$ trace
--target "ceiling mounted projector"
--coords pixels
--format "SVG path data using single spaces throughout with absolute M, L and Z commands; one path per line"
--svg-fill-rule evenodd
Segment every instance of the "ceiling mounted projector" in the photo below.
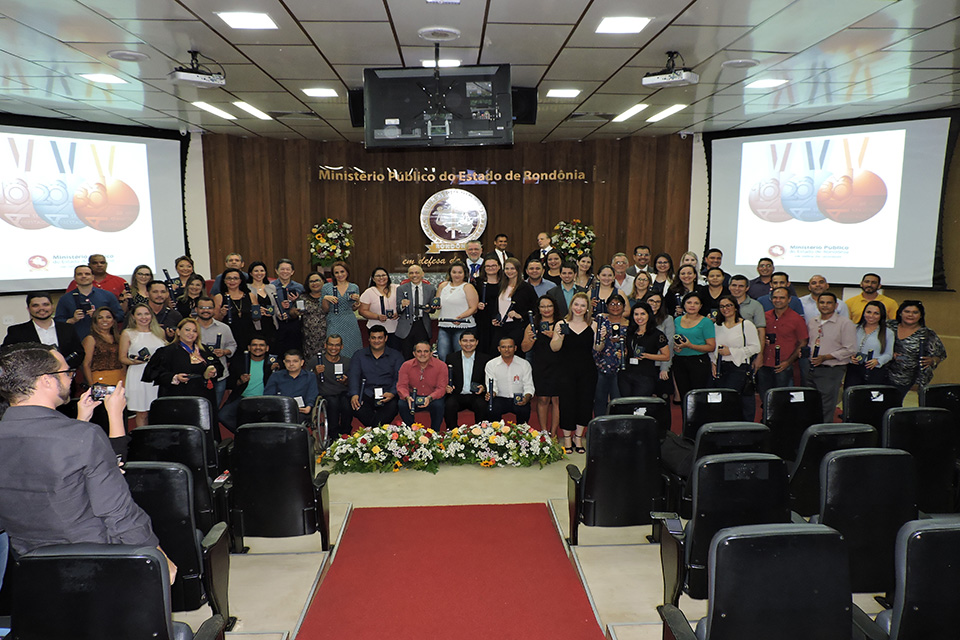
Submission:
M 684 67 L 676 68 L 676 58 L 680 56 L 681 62 L 683 59 L 679 52 L 671 51 L 667 52 L 668 58 L 665 68 L 659 71 L 646 73 L 642 80 L 642 86 L 654 88 L 679 87 L 698 84 L 699 76 L 688 68 Z
M 225 73 L 221 72 L 214 72 L 205 66 L 199 63 L 198 58 L 201 54 L 197 51 L 190 51 L 191 58 L 191 62 L 189 66 L 179 67 L 175 68 L 168 76 L 174 83 L 189 85 L 198 88 L 216 88 L 225 86 L 226 82 Z M 220 65 L 214 61 L 210 60 L 215 64 Z

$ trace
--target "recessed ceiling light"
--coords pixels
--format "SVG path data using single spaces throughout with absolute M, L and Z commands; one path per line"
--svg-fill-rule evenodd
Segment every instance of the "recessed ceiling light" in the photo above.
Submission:
M 721 66 L 724 68 L 731 68 L 740 69 L 751 68 L 760 64 L 758 60 L 747 58 L 742 59 L 733 59 L 724 61 Z
M 241 101 L 237 101 L 233 103 L 234 105 L 259 119 L 264 120 L 271 120 L 272 118 L 268 115 L 255 107 L 245 102 Z
M 657 122 L 668 117 L 673 114 L 687 107 L 685 104 L 675 104 L 648 118 L 646 122 Z
M 581 90 L 575 89 L 551 89 L 547 92 L 546 97 L 551 98 L 573 98 L 578 96 Z
M 205 102 L 198 102 L 192 102 L 194 106 L 227 120 L 235 120 L 236 117 L 224 111 Z
M 302 89 L 302 92 L 308 96 L 313 97 L 337 97 L 338 95 L 336 90 L 331 88 L 318 88 L 308 88 Z
M 229 27 L 236 29 L 278 29 L 277 25 L 266 13 L 248 12 L 215 12 Z
M 112 50 L 107 53 L 108 57 L 121 61 L 134 62 L 145 60 L 150 58 L 147 54 L 138 51 L 120 50 Z
M 789 82 L 785 79 L 778 79 L 770 78 L 766 79 L 757 80 L 745 86 L 748 89 L 765 89 L 778 87 Z
M 602 34 L 633 34 L 640 33 L 650 22 L 652 18 L 638 17 L 605 17 L 597 28 L 595 33 Z
M 648 107 L 648 105 L 640 103 L 628 109 L 614 118 L 613 118 L 612 122 L 621 122 L 626 120 L 640 112 Z
M 80 77 L 84 78 L 92 82 L 107 84 L 125 84 L 128 82 L 112 74 L 103 74 L 94 73 L 90 74 L 80 74 Z
M 441 68 L 459 67 L 461 64 L 461 60 L 451 59 L 440 59 L 438 62 L 433 59 L 425 60 L 421 60 L 422 66 L 426 68 L 432 68 L 438 64 Z
M 427 4 L 448 4 L 459 5 L 461 0 L 426 0 Z

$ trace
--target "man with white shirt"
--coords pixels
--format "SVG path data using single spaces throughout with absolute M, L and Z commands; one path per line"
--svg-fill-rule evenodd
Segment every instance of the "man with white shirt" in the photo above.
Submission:
M 447 431 L 459 426 L 458 415 L 461 410 L 472 411 L 474 423 L 482 421 L 486 413 L 487 404 L 484 400 L 486 389 L 485 368 L 490 359 L 487 355 L 476 352 L 479 343 L 476 329 L 468 328 L 462 332 L 459 339 L 460 351 L 449 353 L 446 359 L 449 376 L 444 412 L 444 423 Z
M 500 420 L 505 413 L 514 413 L 517 424 L 528 423 L 531 413 L 530 402 L 535 393 L 531 365 L 524 359 L 515 357 L 516 343 L 512 337 L 502 337 L 499 342 L 498 349 L 500 356 L 490 360 L 485 367 L 485 377 L 492 386 L 485 395 L 488 402 L 492 399 L 488 419 L 493 420 Z
M 803 308 L 805 318 L 816 318 L 819 314 L 817 303 L 820 295 L 828 290 L 830 286 L 823 275 L 814 275 L 809 279 L 808 286 L 809 294 L 799 298 Z M 837 301 L 836 313 L 844 316 L 849 317 L 849 312 L 845 303 L 838 298 Z
M 494 250 L 485 256 L 487 258 L 493 258 L 497 260 L 502 268 L 507 258 L 514 257 L 514 254 L 508 251 L 508 236 L 502 233 L 496 235 L 494 241 Z
M 215 301 L 207 296 L 200 296 L 197 301 L 197 321 L 200 328 L 200 342 L 210 348 L 215 356 L 220 359 L 223 369 L 223 374 L 214 384 L 217 407 L 221 404 L 227 385 L 227 380 L 230 376 L 228 359 L 237 351 L 237 343 L 230 327 L 224 323 L 214 319 Z
M 43 292 L 33 292 L 26 295 L 28 313 L 31 319 L 24 323 L 9 326 L 2 346 L 31 342 L 38 342 L 42 344 L 55 346 L 71 367 L 78 367 L 83 359 L 83 350 L 79 339 L 73 326 L 65 322 L 58 322 L 53 319 L 53 306 L 50 294 Z
M 431 335 L 431 320 L 429 315 L 433 309 L 432 305 L 436 292 L 435 286 L 424 280 L 424 272 L 419 265 L 414 264 L 409 267 L 407 273 L 408 281 L 398 286 L 396 295 L 398 320 L 395 336 L 401 340 L 401 350 L 404 360 L 412 359 L 414 345 L 418 342 L 425 341 L 429 342 Z
M 655 268 L 650 264 L 651 252 L 650 247 L 646 245 L 639 245 L 634 248 L 633 259 L 635 264 L 626 271 L 628 276 L 635 277 L 639 271 L 644 271 L 655 276 Z
M 629 299 L 632 292 L 634 277 L 627 275 L 628 263 L 628 259 L 625 253 L 619 252 L 614 254 L 611 260 L 611 264 L 615 275 L 614 284 L 625 299 Z
M 482 267 L 484 259 L 482 255 L 482 251 L 483 247 L 481 242 L 477 240 L 472 240 L 467 243 L 465 249 L 466 258 L 464 262 L 468 280 L 472 284 L 476 286 L 477 278 L 483 274 Z
M 534 289 L 538 297 L 542 296 L 552 289 L 556 287 L 555 283 L 543 279 L 544 268 L 542 262 L 538 257 L 529 261 L 526 266 L 527 281 Z

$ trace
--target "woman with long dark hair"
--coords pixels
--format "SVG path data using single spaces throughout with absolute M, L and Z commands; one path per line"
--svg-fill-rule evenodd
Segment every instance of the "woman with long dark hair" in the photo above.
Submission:
M 107 307 L 101 307 L 94 312 L 90 332 L 83 340 L 84 358 L 82 366 L 86 382 L 90 385 L 99 384 L 114 386 L 125 377 L 126 367 L 119 359 L 119 353 L 120 333 L 113 312 Z
M 266 264 L 261 261 L 253 261 L 248 270 L 249 279 L 248 283 L 250 291 L 256 296 L 259 309 L 259 320 L 254 319 L 254 328 L 266 338 L 268 344 L 272 344 L 279 327 L 277 310 L 280 306 L 275 285 L 270 283 Z
M 624 366 L 619 374 L 618 381 L 620 392 L 623 397 L 651 396 L 658 395 L 657 390 L 660 385 L 660 371 L 659 366 L 663 363 L 668 363 L 671 358 L 669 340 L 656 326 L 655 315 L 650 305 L 645 301 L 639 301 L 630 312 L 629 324 L 626 329 L 624 343 L 625 353 Z
M 130 300 L 130 309 L 139 304 L 145 304 L 149 302 L 149 297 L 147 289 L 147 284 L 155 278 L 152 269 L 147 265 L 142 264 L 137 266 L 134 270 L 130 280 L 130 285 L 132 296 Z
M 663 303 L 663 298 L 662 294 L 655 292 L 648 295 L 646 302 L 650 307 L 653 321 L 657 329 L 667 337 L 668 341 L 672 341 L 675 334 L 674 317 L 666 313 Z M 657 363 L 659 381 L 656 390 L 656 395 L 666 400 L 675 393 L 675 389 L 672 379 L 671 370 L 673 359 L 673 352 L 670 348 L 668 360 Z
M 322 289 L 323 298 L 322 305 L 323 310 L 327 315 L 327 333 L 332 334 L 339 334 L 343 339 L 342 356 L 352 358 L 355 352 L 363 346 L 357 318 L 354 312 L 360 308 L 360 291 L 358 285 L 349 281 L 350 272 L 347 264 L 342 261 L 336 261 L 331 267 L 335 282 L 323 284 Z
M 493 333 L 494 333 L 493 321 L 496 316 L 500 282 L 503 277 L 500 261 L 495 257 L 486 257 L 483 262 L 482 272 L 478 278 L 477 285 L 479 298 L 478 311 L 475 316 L 477 326 L 479 343 L 478 350 L 482 353 L 489 354 L 494 353 Z
M 676 317 L 683 315 L 684 311 L 682 302 L 687 294 L 700 291 L 697 282 L 698 275 L 695 267 L 688 265 L 682 265 L 677 273 L 677 277 L 664 294 L 663 299 L 666 312 Z
M 543 279 L 551 282 L 558 286 L 561 285 L 560 272 L 563 262 L 563 257 L 559 251 L 555 249 L 551 249 L 547 254 L 545 258 L 544 271 Z
M 760 352 L 759 334 L 755 325 L 750 320 L 745 320 L 740 316 L 738 303 L 735 297 L 729 294 L 720 295 L 717 306 L 718 314 L 715 320 L 716 327 L 715 332 L 716 348 L 710 353 L 711 365 L 715 387 L 733 389 L 741 393 L 742 401 L 743 420 L 750 422 L 754 421 L 756 414 L 755 395 L 752 391 L 748 394 L 743 393 L 752 374 L 752 358 Z
M 516 258 L 509 258 L 504 262 L 503 272 L 496 301 L 496 315 L 491 322 L 493 326 L 493 343 L 498 344 L 503 337 L 512 337 L 515 344 L 521 344 L 524 328 L 528 321 L 529 314 L 533 312 L 536 305 L 537 295 L 533 287 L 523 280 L 521 262 Z
M 618 375 L 624 360 L 624 338 L 630 317 L 624 313 L 629 307 L 621 293 L 614 293 L 607 302 L 607 313 L 595 316 L 598 335 L 593 355 L 598 374 L 594 402 L 594 415 L 599 416 L 606 415 L 609 401 L 620 397 Z
M 395 336 L 398 320 L 396 313 L 397 302 L 396 297 L 397 287 L 391 283 L 388 271 L 382 267 L 376 267 L 372 272 L 367 289 L 360 296 L 359 315 L 367 320 L 366 324 L 368 328 L 378 324 L 384 326 L 387 332 L 387 346 L 397 350 L 401 350 L 401 340 Z
M 295 308 L 292 313 L 296 313 L 301 321 L 302 352 L 306 360 L 312 364 L 319 359 L 318 355 L 324 351 L 324 344 L 327 334 L 327 316 L 322 307 L 323 298 L 322 289 L 326 281 L 320 273 L 314 272 L 308 275 L 305 283 L 305 292 L 298 298 L 297 303 L 302 302 L 302 309 Z
M 683 315 L 675 319 L 674 355 L 673 366 L 674 377 L 681 402 L 687 392 L 693 389 L 702 389 L 710 386 L 711 374 L 710 360 L 708 354 L 716 349 L 715 325 L 700 313 L 703 305 L 701 295 L 694 291 L 686 294 L 682 300 Z
M 618 290 L 615 280 L 615 273 L 611 265 L 603 265 L 597 272 L 597 276 L 594 281 L 592 286 L 586 291 L 590 294 L 591 302 L 591 315 L 594 316 L 607 312 L 607 302 Z
M 652 290 L 662 293 L 668 289 L 675 279 L 675 273 L 673 260 L 669 253 L 659 253 L 654 260 L 654 271 L 655 275 L 653 279 Z
M 867 384 L 889 384 L 889 364 L 893 359 L 896 337 L 892 329 L 887 326 L 886 307 L 880 302 L 875 300 L 866 303 L 856 330 L 857 351 L 851 358 L 851 363 L 847 368 L 844 383 L 845 388 L 856 385 Z
M 932 379 L 936 368 L 947 356 L 943 343 L 934 331 L 925 325 L 925 310 L 920 300 L 906 300 L 898 307 L 896 319 L 888 323 L 889 328 L 895 333 L 895 340 L 893 360 L 889 366 L 889 378 L 891 383 L 897 387 L 902 399 L 913 386 L 926 386 Z
M 199 276 L 195 274 L 188 277 L 186 286 L 182 294 L 176 300 L 176 310 L 184 317 L 196 316 L 196 310 L 197 301 L 205 292 L 205 281 Z
M 474 327 L 476 323 L 474 316 L 477 312 L 479 297 L 475 288 L 467 280 L 467 269 L 462 262 L 453 262 L 449 267 L 446 280 L 440 283 L 437 289 L 437 295 L 440 299 L 438 327 L 437 357 L 443 362 L 449 353 L 459 350 L 459 338 L 462 331 L 467 328 Z
M 549 347 L 554 334 L 553 328 L 557 321 L 556 312 L 556 304 L 552 298 L 545 295 L 538 299 L 538 312 L 534 317 L 534 325 L 528 325 L 525 329 L 521 348 L 530 362 L 537 396 L 537 415 L 541 429 L 556 437 L 559 426 L 559 397 L 562 381 L 563 372 L 560 367 L 560 357 Z
M 223 322 L 229 326 L 238 345 L 247 345 L 254 330 L 253 306 L 258 303 L 257 295 L 251 292 L 240 269 L 234 268 L 226 268 L 222 275 L 222 293 L 217 293 L 214 299 L 217 320 Z
M 585 253 L 577 258 L 576 263 L 577 267 L 575 279 L 575 284 L 582 287 L 587 288 L 592 287 L 595 276 L 593 272 L 593 258 L 589 253 Z
M 724 283 L 725 274 L 720 268 L 712 267 L 707 271 L 706 275 L 707 285 L 701 288 L 702 297 L 704 301 L 704 308 L 701 313 L 712 320 L 717 320 L 719 316 L 718 311 L 720 299 L 724 296 L 730 296 L 730 291 Z

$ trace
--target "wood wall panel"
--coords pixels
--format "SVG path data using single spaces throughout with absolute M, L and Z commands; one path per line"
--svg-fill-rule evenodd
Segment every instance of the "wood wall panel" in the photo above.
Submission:
M 486 250 L 497 232 L 508 233 L 513 253 L 524 256 L 535 247 L 535 235 L 542 229 L 551 229 L 557 221 L 578 218 L 594 225 L 598 238 L 595 251 L 601 264 L 617 251 L 630 252 L 635 244 L 649 243 L 654 253 L 665 250 L 678 257 L 687 247 L 692 142 L 674 137 L 538 144 L 521 142 L 510 149 L 457 149 L 368 151 L 354 143 L 327 143 L 209 135 L 203 137 L 204 163 L 211 259 L 217 270 L 225 253 L 239 250 L 248 262 L 258 258 L 272 265 L 280 256 L 294 259 L 300 281 L 309 267 L 307 233 L 312 224 L 329 216 L 354 223 L 357 248 L 351 260 L 353 280 L 364 286 L 373 266 L 399 267 L 399 255 L 422 252 L 427 241 L 419 226 L 419 209 L 425 200 L 448 184 L 418 182 L 350 183 L 318 180 L 319 165 L 358 167 L 365 170 L 408 169 L 524 171 L 581 170 L 587 180 L 524 185 L 518 182 L 462 186 L 479 197 L 488 210 L 488 226 L 483 238 Z

